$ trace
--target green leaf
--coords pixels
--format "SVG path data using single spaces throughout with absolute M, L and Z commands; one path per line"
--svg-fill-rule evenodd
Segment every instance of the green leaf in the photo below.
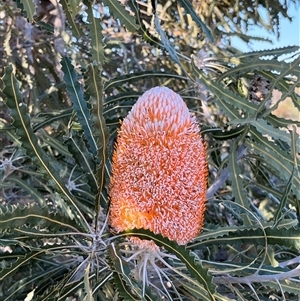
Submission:
M 103 37 L 102 30 L 101 22 L 100 18 L 96 18 L 93 12 L 93 3 L 89 1 L 85 1 L 85 5 L 87 5 L 87 14 L 88 14 L 87 18 L 89 30 L 89 36 L 92 48 L 91 51 L 92 56 L 93 60 L 97 62 L 100 66 L 104 64 L 105 60 L 104 51 Z
M 85 176 L 88 181 L 88 186 L 90 187 L 93 194 L 96 194 L 98 190 L 98 183 L 95 175 L 96 171 L 96 161 L 92 154 L 88 150 L 83 140 L 83 137 L 79 135 L 74 131 L 71 130 L 68 138 L 66 138 L 65 142 L 68 148 L 68 150 L 72 155 L 79 168 L 81 169 Z
M 276 140 L 280 140 L 284 141 L 289 144 L 287 145 L 292 145 L 292 143 L 291 136 L 285 131 L 275 128 L 267 123 L 265 120 L 261 119 L 254 119 L 248 118 L 250 119 L 244 119 L 234 120 L 230 122 L 230 124 L 235 125 L 243 125 L 250 124 L 256 128 L 262 135 L 268 135 L 275 139 Z M 296 145 L 296 151 L 300 153 L 300 141 L 297 141 Z
M 32 200 L 35 200 L 39 205 L 40 206 L 45 206 L 45 199 L 43 195 L 35 188 L 29 183 L 27 181 L 23 180 L 19 177 L 17 177 L 9 175 L 6 179 L 6 182 L 12 182 L 16 183 L 20 187 L 29 193 L 29 194 L 32 198 Z
M 3 92 L 6 97 L 5 100 L 7 105 L 11 111 L 11 115 L 14 120 L 14 125 L 17 129 L 17 133 L 19 136 L 23 146 L 26 150 L 28 155 L 37 158 L 38 162 L 52 179 L 68 202 L 75 210 L 75 217 L 85 229 L 89 229 L 88 223 L 80 210 L 76 204 L 73 197 L 62 183 L 62 181 L 57 172 L 49 163 L 49 159 L 40 147 L 37 138 L 33 132 L 31 125 L 30 118 L 28 114 L 26 105 L 22 100 L 22 94 L 19 88 L 19 84 L 14 75 L 12 66 L 11 65 L 5 68 L 5 74 L 2 79 L 5 86 Z
M 233 119 L 240 119 L 240 115 L 237 110 L 232 108 L 232 106 L 243 110 L 249 114 L 254 115 L 257 110 L 256 106 L 250 102 L 246 98 L 242 98 L 240 95 L 233 92 L 226 88 L 220 83 L 208 78 L 202 71 L 197 68 L 192 60 L 192 67 L 193 69 L 210 92 L 213 93 L 215 98 L 220 106 L 225 112 L 228 118 L 232 120 Z
M 125 10 L 124 6 L 118 1 L 116 0 L 103 0 L 104 5 L 109 7 L 110 12 L 114 17 L 119 19 L 121 24 L 126 27 L 129 31 L 134 32 L 138 30 L 139 29 L 139 25 L 135 23 L 135 18 L 129 14 L 129 12 Z
M 215 292 L 215 285 L 213 284 L 212 277 L 208 274 L 208 270 L 204 269 L 200 263 L 201 262 L 196 262 L 194 256 L 183 246 L 178 245 L 177 243 L 169 240 L 161 235 L 155 234 L 147 230 L 139 229 L 130 230 L 125 232 L 122 236 L 136 236 L 142 239 L 152 240 L 157 245 L 164 248 L 172 254 L 176 255 L 176 256 L 181 262 L 185 264 L 192 277 L 193 277 L 204 287 L 210 298 L 210 300 L 215 300 L 214 294 Z M 201 290 L 201 287 L 198 288 Z
M 30 204 L 25 206 L 17 205 L 12 205 L 0 206 L 0 227 L 3 232 L 7 229 L 15 229 L 20 228 L 25 230 L 28 224 L 32 229 L 36 227 L 40 229 L 50 227 L 53 231 L 56 230 L 68 229 L 70 231 L 75 232 L 79 232 L 85 230 L 70 216 L 62 215 L 58 213 L 51 212 L 47 206 L 42 207 L 35 204 Z
M 83 129 L 86 140 L 87 139 L 91 152 L 96 156 L 97 150 L 97 144 L 93 134 L 93 130 L 90 113 L 87 102 L 84 98 L 83 94 L 83 90 L 80 85 L 77 79 L 77 75 L 72 64 L 71 64 L 69 59 L 63 57 L 62 62 L 62 70 L 64 73 L 64 79 L 67 85 L 67 90 L 70 96 L 70 98 L 73 104 L 73 107 L 77 114 L 80 123 Z
M 67 18 L 69 24 L 72 31 L 72 34 L 76 37 L 82 37 L 85 35 L 84 34 L 80 25 L 80 24 L 75 21 L 75 18 L 78 13 L 80 10 L 79 3 L 81 2 L 77 0 L 60 0 L 60 4 L 62 5 L 63 9 L 64 12 Z
M 100 205 L 101 195 L 104 183 L 105 177 L 105 165 L 108 155 L 107 146 L 109 138 L 109 132 L 104 119 L 103 114 L 103 89 L 101 77 L 101 71 L 96 64 L 90 64 L 87 69 L 85 73 L 86 81 L 86 91 L 90 97 L 89 102 L 91 106 L 91 114 L 93 125 L 93 135 L 98 138 L 96 141 L 98 150 L 97 155 L 98 162 L 97 171 L 98 189 L 98 193 L 95 200 L 95 211 L 97 215 L 99 215 L 101 206 Z
M 108 248 L 110 256 L 110 260 L 112 261 L 114 269 L 115 270 L 113 274 L 115 282 L 119 290 L 120 295 L 126 300 L 141 300 L 143 297 L 141 288 L 131 279 L 130 275 L 130 269 L 126 262 L 122 258 L 116 248 L 115 244 L 113 242 Z M 145 297 L 148 298 L 147 294 Z M 134 294 L 131 293 L 134 292 Z M 140 296 L 138 297 L 135 296 Z
M 164 49 L 164 47 L 161 42 L 158 38 L 151 34 L 150 30 L 146 28 L 145 24 L 143 23 L 143 19 L 141 15 L 141 9 L 138 4 L 137 1 L 133 0 L 129 0 L 128 3 L 128 4 L 132 10 L 135 14 L 135 18 L 139 26 L 139 28 L 138 33 L 141 34 L 141 35 L 145 41 L 146 42 L 153 46 L 158 48 L 159 49 Z
M 232 149 L 229 154 L 228 159 L 228 163 L 229 177 L 231 181 L 231 185 L 232 191 L 234 197 L 234 201 L 242 206 L 242 208 L 249 209 L 250 209 L 248 198 L 244 190 L 243 182 L 240 176 L 241 172 L 239 167 L 238 164 L 238 160 L 236 150 L 236 144 L 237 146 L 236 140 L 232 147 Z M 253 222 L 249 215 L 247 214 L 246 218 L 247 218 L 249 224 L 252 224 Z
M 125 84 L 126 83 L 135 82 L 139 80 L 154 78 L 169 78 L 186 81 L 189 79 L 187 77 L 176 74 L 169 73 L 158 71 L 145 71 L 143 72 L 136 72 L 132 74 L 124 75 L 114 78 L 104 83 L 104 90 L 106 91 L 109 89 L 119 87 Z
M 70 119 L 70 118 L 72 114 L 73 110 L 72 108 L 68 108 L 66 109 L 49 112 L 44 113 L 40 113 L 34 117 L 32 118 L 33 126 L 33 131 L 35 132 L 42 128 L 43 128 L 48 125 L 55 122 L 56 121 L 58 121 L 62 119 Z
M 231 246 L 235 244 L 248 243 L 255 245 L 260 245 L 264 246 L 266 241 L 268 245 L 276 245 L 283 246 L 289 248 L 294 248 L 299 250 L 300 246 L 299 233 L 299 228 L 295 227 L 288 226 L 292 222 L 290 220 L 284 220 L 275 228 L 273 228 L 273 223 L 264 225 L 263 230 L 256 225 L 250 226 L 244 226 L 236 227 L 236 229 L 232 227 L 223 227 L 218 229 L 212 230 L 212 233 L 204 233 L 199 236 L 196 241 L 189 245 L 189 248 L 202 248 L 213 245 L 223 245 L 230 244 Z M 294 224 L 297 222 L 295 219 L 292 223 Z M 283 225 L 286 223 L 287 225 Z
M 288 46 L 279 48 L 267 49 L 255 51 L 248 52 L 237 55 L 233 58 L 235 60 L 230 62 L 237 63 L 246 58 L 252 59 L 254 58 L 268 56 L 274 56 L 279 57 L 279 56 L 298 51 L 300 47 L 295 45 L 293 46 Z
M 184 70 L 183 66 L 182 66 L 179 58 L 174 47 L 170 42 L 167 36 L 161 27 L 160 22 L 156 13 L 154 15 L 154 22 L 155 28 L 159 35 L 162 43 L 166 51 L 168 51 L 168 52 L 170 56 L 173 60 L 175 62 Z
M 248 138 L 245 142 L 253 151 L 264 158 L 266 163 L 272 170 L 276 170 L 279 177 L 288 180 L 291 176 L 294 164 L 294 160 L 292 159 L 290 154 L 288 154 L 280 149 L 277 145 L 271 142 L 266 138 L 261 135 L 255 128 L 251 126 L 249 133 L 254 140 L 252 143 Z M 293 192 L 297 195 L 300 195 L 299 189 L 300 185 L 300 180 L 298 177 L 294 177 L 292 188 Z
M 186 13 L 190 14 L 192 18 L 198 26 L 202 28 L 202 30 L 207 37 L 209 41 L 209 42 L 213 43 L 213 39 L 214 40 L 211 32 L 206 25 L 201 19 L 195 11 L 191 2 L 187 0 L 179 0 L 180 5 L 183 7 L 186 12 Z
M 35 12 L 35 6 L 32 0 L 18 0 L 17 2 L 21 3 L 23 6 L 23 10 L 26 12 L 26 16 L 30 24 L 33 20 L 33 16 Z
M 293 168 L 291 174 L 291 175 L 285 187 L 284 191 L 280 200 L 280 202 L 275 215 L 274 226 L 272 227 L 276 227 L 282 217 L 283 213 L 283 209 L 286 205 L 286 204 L 288 197 L 289 194 L 292 188 L 293 180 L 295 172 L 295 168 Z
M 257 58 L 257 59 L 247 61 L 243 63 L 229 69 L 220 76 L 218 77 L 218 81 L 222 81 L 224 78 L 229 77 L 236 77 L 236 74 L 244 74 L 250 72 L 263 70 L 264 71 L 269 70 L 274 72 L 275 71 L 279 72 L 281 74 L 285 73 L 288 74 L 293 74 L 297 71 L 296 67 L 298 63 L 299 65 L 299 60 L 296 60 L 292 63 L 287 63 L 283 61 L 280 61 L 280 62 L 276 59 L 269 60 L 261 59 Z

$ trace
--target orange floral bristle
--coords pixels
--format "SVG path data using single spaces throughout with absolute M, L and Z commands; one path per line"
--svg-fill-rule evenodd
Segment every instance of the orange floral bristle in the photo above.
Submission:
M 194 117 L 190 115 L 188 108 L 180 96 L 166 87 L 155 87 L 144 93 L 138 100 L 122 123 L 113 157 L 110 190 L 111 205 L 110 210 L 110 225 L 118 232 L 135 228 L 148 229 L 156 234 L 160 234 L 180 244 L 185 244 L 197 236 L 203 225 L 208 172 L 206 150 L 199 132 L 199 127 Z

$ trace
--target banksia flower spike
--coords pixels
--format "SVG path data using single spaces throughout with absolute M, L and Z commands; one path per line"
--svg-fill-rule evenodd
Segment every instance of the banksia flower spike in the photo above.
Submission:
M 113 155 L 112 174 L 110 188 L 111 205 L 110 210 L 110 225 L 118 232 L 135 228 L 143 228 L 164 236 L 180 244 L 186 244 L 197 236 L 203 225 L 203 217 L 205 209 L 205 202 L 208 170 L 205 146 L 199 133 L 199 127 L 194 117 L 190 115 L 188 108 L 180 96 L 166 87 L 155 87 L 144 93 L 138 100 L 123 122 L 118 136 L 117 145 Z

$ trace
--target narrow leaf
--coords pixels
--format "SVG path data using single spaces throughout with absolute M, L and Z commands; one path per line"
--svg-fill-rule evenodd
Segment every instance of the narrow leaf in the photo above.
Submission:
M 192 18 L 198 26 L 202 28 L 202 30 L 207 37 L 209 41 L 209 42 L 213 43 L 213 36 L 211 32 L 206 25 L 201 19 L 195 11 L 191 2 L 187 0 L 179 0 L 180 5 L 183 7 L 186 12 L 186 13 L 190 14 Z
M 57 172 L 49 163 L 49 159 L 40 147 L 37 138 L 33 132 L 31 125 L 30 118 L 28 114 L 26 105 L 22 102 L 22 94 L 19 88 L 19 84 L 14 75 L 12 66 L 10 64 L 5 70 L 5 74 L 2 79 L 5 86 L 3 92 L 6 96 L 5 100 L 7 105 L 11 111 L 11 115 L 14 120 L 14 125 L 17 129 L 17 133 L 20 137 L 20 141 L 22 141 L 22 145 L 26 150 L 29 156 L 37 159 L 39 163 L 52 179 L 62 193 L 63 196 L 67 199 L 69 204 L 74 208 L 76 213 L 74 216 L 85 229 L 89 229 L 89 226 L 81 211 L 75 203 L 69 192 L 64 185 Z
M 94 13 L 93 7 L 93 3 L 89 1 L 84 1 L 87 6 L 87 14 L 88 14 L 87 18 L 89 30 L 89 35 L 92 48 L 91 51 L 92 56 L 93 60 L 97 62 L 100 66 L 101 65 L 105 62 L 104 49 L 102 29 L 101 22 L 100 18 L 96 17 Z
M 125 26 L 129 31 L 134 32 L 138 30 L 139 29 L 139 25 L 135 23 L 135 18 L 129 14 L 129 12 L 125 10 L 124 6 L 118 1 L 116 0 L 103 0 L 104 5 L 108 6 L 111 14 L 116 18 L 118 18 L 120 20 L 121 24 Z
M 72 64 L 69 59 L 63 57 L 62 62 L 62 70 L 64 73 L 64 79 L 67 85 L 67 90 L 70 96 L 70 98 L 73 104 L 73 107 L 77 114 L 80 123 L 83 129 L 85 137 L 87 140 L 92 153 L 96 156 L 97 150 L 97 144 L 95 139 L 93 135 L 92 124 L 89 109 L 86 101 L 83 95 L 83 90 L 80 85 L 77 79 L 77 75 Z

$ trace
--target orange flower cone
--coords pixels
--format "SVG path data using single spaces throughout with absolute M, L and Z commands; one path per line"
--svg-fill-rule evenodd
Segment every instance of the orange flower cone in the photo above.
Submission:
M 208 172 L 206 150 L 199 132 L 199 127 L 194 117 L 190 115 L 188 108 L 180 96 L 166 87 L 155 87 L 144 93 L 138 100 L 122 123 L 119 133 L 116 148 L 113 155 L 112 174 L 110 186 L 110 197 L 111 201 L 110 214 L 110 225 L 118 232 L 138 228 L 147 229 L 175 241 L 179 244 L 186 244 L 197 236 L 203 225 Z

